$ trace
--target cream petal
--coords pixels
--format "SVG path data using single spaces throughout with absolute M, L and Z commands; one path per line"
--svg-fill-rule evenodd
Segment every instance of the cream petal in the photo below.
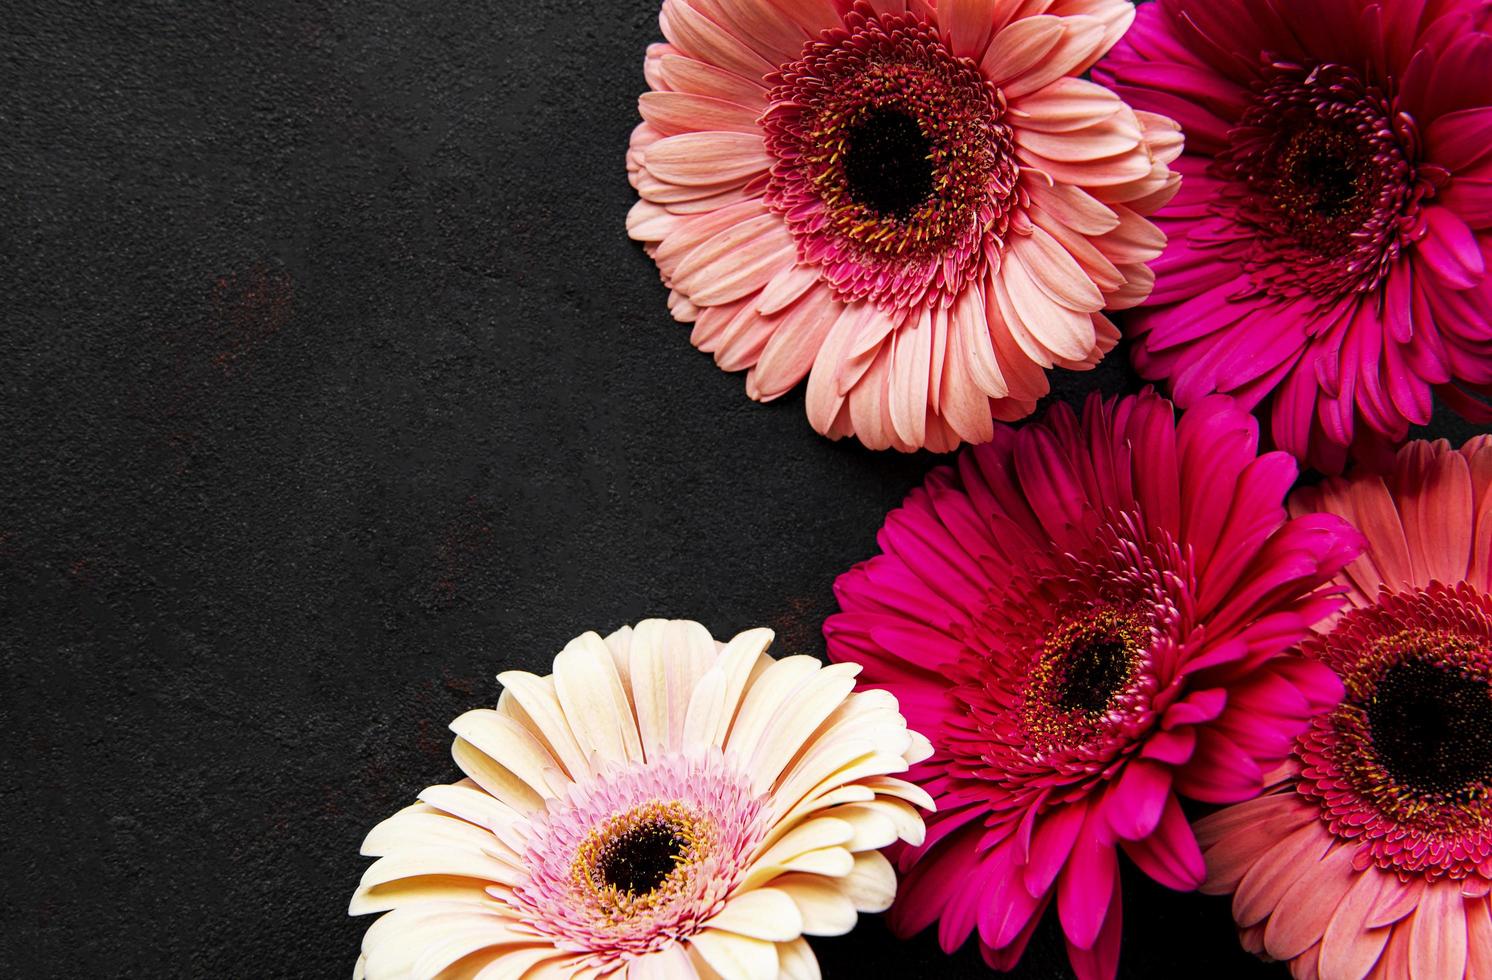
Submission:
M 778 950 L 782 980 L 821 980 L 821 972 L 815 956 L 807 942 L 801 938 L 790 943 L 780 944 Z
M 803 931 L 803 920 L 792 898 L 783 891 L 770 887 L 756 889 L 736 895 L 728 900 L 721 911 L 703 924 L 703 928 L 724 930 L 735 934 L 775 942 L 787 942 L 799 937 Z
M 470 904 L 491 903 L 491 899 L 485 890 L 487 884 L 484 880 L 452 875 L 426 875 L 398 879 L 377 885 L 357 888 L 349 905 L 348 914 L 355 916 L 382 912 L 439 901 L 458 901 Z
M 682 736 L 682 746 L 686 752 L 699 752 L 716 746 L 715 734 L 719 727 L 719 720 L 725 709 L 727 678 L 724 670 L 717 666 L 707 672 L 695 688 L 688 704 Z
M 495 762 L 485 753 L 458 737 L 452 743 L 452 757 L 460 769 L 480 787 L 499 801 L 520 813 L 527 813 L 542 808 L 545 799 L 526 782 L 505 767 Z
M 689 943 L 705 961 L 723 977 L 738 980 L 775 980 L 778 972 L 777 946 L 772 942 L 715 930 L 705 930 L 690 936 Z
M 719 654 L 718 663 L 726 679 L 723 706 L 712 741 L 714 745 L 723 746 L 739 712 L 743 697 L 751 678 L 771 662 L 766 653 L 776 635 L 770 629 L 758 628 L 742 632 L 731 639 Z
M 404 878 L 434 875 L 476 878 L 511 883 L 514 877 L 514 870 L 510 865 L 487 854 L 480 849 L 447 844 L 422 844 L 403 848 L 396 853 L 380 858 L 366 869 L 360 881 L 360 887 L 368 888 Z
M 754 746 L 750 749 L 733 738 L 729 746 L 746 760 L 754 792 L 766 792 L 776 781 L 783 770 L 813 736 L 821 723 L 840 705 L 853 689 L 860 665 L 837 664 L 822 668 L 810 679 L 803 683 L 775 714 L 770 725 L 763 730 Z
M 631 663 L 634 701 L 643 752 L 649 759 L 681 748 L 690 701 L 699 682 L 715 661 L 713 642 L 698 623 L 692 630 L 681 624 L 660 620 L 646 620 L 634 630 Z
M 758 680 L 747 691 L 736 720 L 725 743 L 726 750 L 745 761 L 753 756 L 758 745 L 771 726 L 775 725 L 783 709 L 796 694 L 801 685 L 817 674 L 821 666 L 814 658 L 800 655 L 780 659 L 769 665 Z
M 464 820 L 492 831 L 506 830 L 522 818 L 520 813 L 473 784 L 463 781 L 463 783 L 428 787 L 420 793 L 420 798 L 431 806 Z
M 475 709 L 460 716 L 448 726 L 453 732 L 521 779 L 539 796 L 547 798 L 555 795 L 544 778 L 545 771 L 557 769 L 558 763 L 542 744 L 525 728 L 509 716 L 491 709 Z
M 768 847 L 759 850 L 759 855 L 752 864 L 773 864 L 784 865 L 792 859 L 805 853 L 849 844 L 854 835 L 854 828 L 847 822 L 829 817 L 817 816 L 793 828 Z
M 855 855 L 854 868 L 841 882 L 847 896 L 860 911 L 874 913 L 885 911 L 894 902 L 897 881 L 895 871 L 888 859 L 880 851 L 866 851 Z
M 638 735 L 627 696 L 622 687 L 611 652 L 598 634 L 589 631 L 571 641 L 556 657 L 554 664 L 556 692 L 581 749 L 588 757 L 613 762 L 640 761 L 643 757 Z
M 572 778 L 589 771 L 588 763 L 564 713 L 551 678 L 542 678 L 525 671 L 507 671 L 498 675 L 497 679 L 505 688 L 504 694 L 521 707 L 530 724 L 530 730 L 562 765 Z
M 450 845 L 481 850 L 492 842 L 492 834 L 481 827 L 452 816 L 425 808 L 406 808 L 376 825 L 365 838 L 360 853 L 369 856 L 384 856 L 412 846 L 431 846 Z
M 826 936 L 844 935 L 853 929 L 858 918 L 855 904 L 843 891 L 839 879 L 828 879 L 815 875 L 795 873 L 780 876 L 773 881 L 773 888 L 788 896 L 798 909 L 803 933 L 807 935 Z
M 441 923 L 443 927 L 438 938 L 427 936 L 420 946 L 420 952 L 412 965 L 411 975 L 419 977 L 437 977 L 450 966 L 479 951 L 532 944 L 533 936 L 526 932 L 516 930 L 510 920 L 498 916 L 475 913 L 445 917 Z

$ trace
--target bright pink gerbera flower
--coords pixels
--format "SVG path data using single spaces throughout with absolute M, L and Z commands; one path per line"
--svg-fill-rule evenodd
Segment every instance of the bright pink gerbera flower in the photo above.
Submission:
M 1295 494 L 1293 510 L 1328 510 L 1357 522 L 1367 539 L 1367 550 L 1341 577 L 1354 607 L 1303 649 L 1338 672 L 1347 690 L 1344 702 L 1313 719 L 1275 792 L 1201 820 L 1196 828 L 1208 863 L 1207 892 L 1235 892 L 1234 913 L 1248 949 L 1289 962 L 1295 977 L 1492 979 L 1492 629 L 1492 436 L 1482 436 L 1455 452 L 1447 443 L 1412 443 L 1400 452 L 1392 474 L 1336 481 Z
M 1092 368 L 1119 336 L 1100 310 L 1133 306 L 1154 281 L 1145 264 L 1163 249 L 1163 237 L 1144 218 L 1171 197 L 1178 181 L 1165 164 L 1180 152 L 1180 135 L 1168 119 L 1131 110 L 1111 92 L 1079 78 L 1123 33 L 1135 15 L 1127 0 L 941 0 L 733 0 L 664 0 L 660 22 L 668 42 L 650 47 L 644 67 L 649 86 L 627 158 L 631 179 L 642 199 L 629 215 L 629 231 L 657 261 L 676 318 L 695 324 L 691 340 L 728 371 L 748 369 L 747 393 L 756 400 L 774 400 L 808 377 L 807 411 L 814 428 L 835 438 L 853 434 L 872 447 L 947 449 L 992 437 L 992 418 L 1023 418 L 1048 389 L 1044 368 Z
M 1169 240 L 1147 308 L 1130 319 L 1137 367 L 1148 377 L 1167 380 L 1183 408 L 1212 392 L 1232 393 L 1251 407 L 1273 393 L 1273 433 L 1278 445 L 1332 473 L 1341 469 L 1351 445 L 1385 454 L 1385 441 L 1403 441 L 1411 424 L 1429 421 L 1433 390 L 1461 412 L 1486 420 L 1492 413 L 1468 391 L 1492 392 L 1492 104 L 1492 39 L 1485 0 L 1338 0 L 1304 3 L 1282 0 L 1162 0 L 1142 6 L 1134 28 L 1094 72 L 1133 105 L 1173 115 L 1186 129 L 1186 152 L 1176 165 L 1186 178 L 1180 195 L 1156 218 Z
M 939 469 L 889 517 L 879 539 L 884 553 L 844 574 L 835 586 L 843 611 L 826 623 L 830 658 L 864 664 L 864 681 L 895 693 L 907 717 L 932 740 L 935 754 L 912 775 L 938 801 L 925 844 L 903 852 L 904 900 L 893 909 L 893 926 L 910 934 L 940 918 L 939 941 L 951 952 L 977 928 L 986 961 L 1003 970 L 1016 963 L 1043 912 L 1055 897 L 1073 966 L 1083 978 L 1113 976 L 1119 955 L 1120 909 L 1117 851 L 1121 849 L 1146 873 L 1172 888 L 1192 889 L 1204 879 L 1202 858 L 1177 796 L 1212 802 L 1242 801 L 1258 794 L 1313 712 L 1338 700 L 1340 687 L 1322 664 L 1285 653 L 1341 601 L 1323 586 L 1359 551 L 1358 535 L 1339 517 L 1312 514 L 1288 521 L 1282 501 L 1298 470 L 1285 453 L 1256 456 L 1257 423 L 1225 397 L 1207 399 L 1176 423 L 1171 403 L 1149 392 L 1117 402 L 1091 398 L 1081 421 L 1066 405 L 1019 431 L 1001 427 L 991 444 L 966 452 L 954 468 Z

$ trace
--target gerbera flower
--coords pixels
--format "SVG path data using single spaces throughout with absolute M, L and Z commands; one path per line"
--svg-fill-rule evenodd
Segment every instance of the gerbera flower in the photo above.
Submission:
M 1353 445 L 1379 456 L 1431 416 L 1432 391 L 1469 416 L 1492 421 L 1492 412 L 1468 392 L 1492 393 L 1492 178 L 1492 19 L 1483 0 L 1289 2 L 1285 0 L 1160 0 L 1143 6 L 1132 30 L 1094 72 L 1134 106 L 1173 115 L 1186 129 L 1186 152 L 1175 165 L 1186 176 L 1181 193 L 1156 219 L 1169 241 L 1146 309 L 1129 318 L 1138 369 L 1148 377 L 1166 380 L 1183 408 L 1214 392 L 1232 393 L 1251 408 L 1272 394 L 1272 429 L 1278 445 L 1328 471 L 1339 471 Z
M 882 911 L 895 895 L 895 871 L 878 850 L 899 839 L 918 844 L 925 831 L 915 804 L 932 805 L 924 792 L 894 776 L 928 753 L 925 740 L 908 730 L 894 700 L 881 692 L 852 693 L 857 670 L 797 656 L 776 661 L 764 654 L 773 633 L 758 628 L 720 645 L 697 623 L 651 620 L 602 638 L 589 632 L 565 646 L 548 677 L 513 670 L 498 676 L 505 688 L 495 710 L 474 710 L 455 720 L 453 756 L 467 779 L 433 788 L 368 834 L 362 852 L 377 856 L 351 902 L 351 914 L 388 912 L 367 930 L 356 976 L 375 980 L 472 977 L 811 978 L 819 973 L 804 936 L 848 932 L 860 911 Z
M 630 178 L 642 198 L 629 216 L 629 231 L 657 261 L 676 318 L 695 324 L 691 341 L 729 371 L 748 369 L 747 393 L 756 400 L 775 400 L 808 376 L 807 413 L 816 430 L 836 438 L 852 434 L 871 447 L 947 449 L 992 438 L 992 420 L 1024 417 L 1048 389 L 1045 368 L 1089 369 L 1116 343 L 1118 332 L 1100 310 L 1131 306 L 1148 292 L 1153 278 L 1144 264 L 1160 253 L 1164 238 L 1144 218 L 1172 196 L 1178 181 L 1165 164 L 1180 152 L 1180 135 L 1169 119 L 1133 111 L 1110 92 L 1078 77 L 1118 40 L 1135 15 L 1128 0 L 946 0 L 936 6 L 923 0 L 664 0 L 659 23 L 668 41 L 648 49 L 641 113 L 628 156 Z
M 1353 607 L 1303 649 L 1339 673 L 1347 693 L 1341 704 L 1318 715 L 1300 739 L 1283 779 L 1271 794 L 1203 819 L 1196 827 L 1209 868 L 1205 891 L 1234 894 L 1233 910 L 1247 948 L 1289 963 L 1300 978 L 1492 978 L 1492 616 L 1492 436 L 1481 436 L 1456 452 L 1446 443 L 1409 443 L 1388 476 L 1360 475 L 1296 493 L 1291 509 L 1330 510 L 1359 524 L 1368 548 L 1341 576 Z
M 1144 873 L 1175 889 L 1193 889 L 1204 879 L 1203 859 L 1177 799 L 1236 802 L 1256 796 L 1314 710 L 1336 701 L 1341 691 L 1328 668 L 1286 651 L 1341 601 L 1323 586 L 1359 550 L 1358 537 L 1341 518 L 1316 514 L 1288 520 L 1282 502 L 1298 471 L 1285 453 L 1256 456 L 1257 423 L 1225 397 L 1207 399 L 1176 423 L 1171 403 L 1148 391 L 1120 401 L 1090 398 L 1081 420 L 1064 404 L 1020 431 L 1002 427 L 989 445 L 964 452 L 955 467 L 936 470 L 887 521 L 879 540 L 883 553 L 843 575 L 835 586 L 843 611 L 826 622 L 830 658 L 864 664 L 866 682 L 890 690 L 936 751 L 912 776 L 938 800 L 925 844 L 902 852 L 903 894 L 892 912 L 892 927 L 909 935 L 939 919 L 938 940 L 951 952 L 976 930 L 988 964 L 1006 970 L 1016 963 L 1043 912 L 1055 900 L 1073 967 L 1082 978 L 1114 975 L 1122 926 L 1117 853 L 1122 850 Z

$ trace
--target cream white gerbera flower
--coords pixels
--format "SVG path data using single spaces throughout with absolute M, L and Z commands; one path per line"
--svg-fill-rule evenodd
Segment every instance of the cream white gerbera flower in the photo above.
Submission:
M 899 839 L 920 844 L 925 827 L 916 807 L 933 805 L 923 790 L 894 776 L 930 754 L 927 740 L 908 730 L 894 697 L 882 691 L 854 692 L 855 664 L 824 666 L 807 655 L 774 660 L 764 653 L 774 634 L 759 628 L 718 644 L 699 623 L 650 620 L 605 638 L 586 632 L 557 655 L 552 676 L 506 671 L 497 708 L 471 711 L 454 721 L 454 758 L 468 779 L 424 790 L 419 801 L 376 826 L 362 851 L 376 857 L 351 901 L 351 914 L 386 912 L 367 931 L 355 976 L 369 980 L 549 977 L 722 978 L 818 977 L 816 959 L 802 935 L 841 935 L 854 925 L 858 911 L 883 911 L 895 897 L 895 874 L 879 850 Z

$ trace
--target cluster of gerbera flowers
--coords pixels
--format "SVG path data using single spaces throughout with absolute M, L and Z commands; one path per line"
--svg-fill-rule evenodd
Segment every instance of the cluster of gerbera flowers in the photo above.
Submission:
M 1113 978 L 1120 962 L 1123 863 L 1168 887 L 1230 895 L 1242 945 L 1306 978 L 1492 978 L 1492 435 L 1453 446 L 1406 439 L 1440 401 L 1472 420 L 1492 420 L 1492 163 L 1492 4 L 1478 0 L 1156 0 L 1136 8 L 1124 0 L 664 0 L 627 167 L 640 197 L 627 226 L 659 265 L 673 312 L 757 400 L 779 398 L 805 380 L 808 417 L 818 431 L 878 448 L 965 450 L 888 516 L 875 555 L 835 583 L 841 611 L 824 625 L 830 661 L 769 657 L 763 629 L 718 643 L 697 623 L 655 621 L 570 642 L 547 677 L 508 671 L 499 703 L 453 722 L 460 783 L 433 787 L 370 833 L 354 914 L 381 912 L 364 941 L 358 977 L 817 977 L 809 936 L 848 932 L 860 912 L 885 911 L 903 936 L 933 928 L 945 951 L 973 942 L 993 969 L 1015 968 L 1039 922 L 1055 915 L 1079 978 Z M 1091 368 L 1121 340 L 1118 309 L 1138 371 L 1169 390 L 1057 408 L 1017 428 L 1048 390 L 1047 370 Z M 1338 477 L 1297 487 L 1301 462 Z

